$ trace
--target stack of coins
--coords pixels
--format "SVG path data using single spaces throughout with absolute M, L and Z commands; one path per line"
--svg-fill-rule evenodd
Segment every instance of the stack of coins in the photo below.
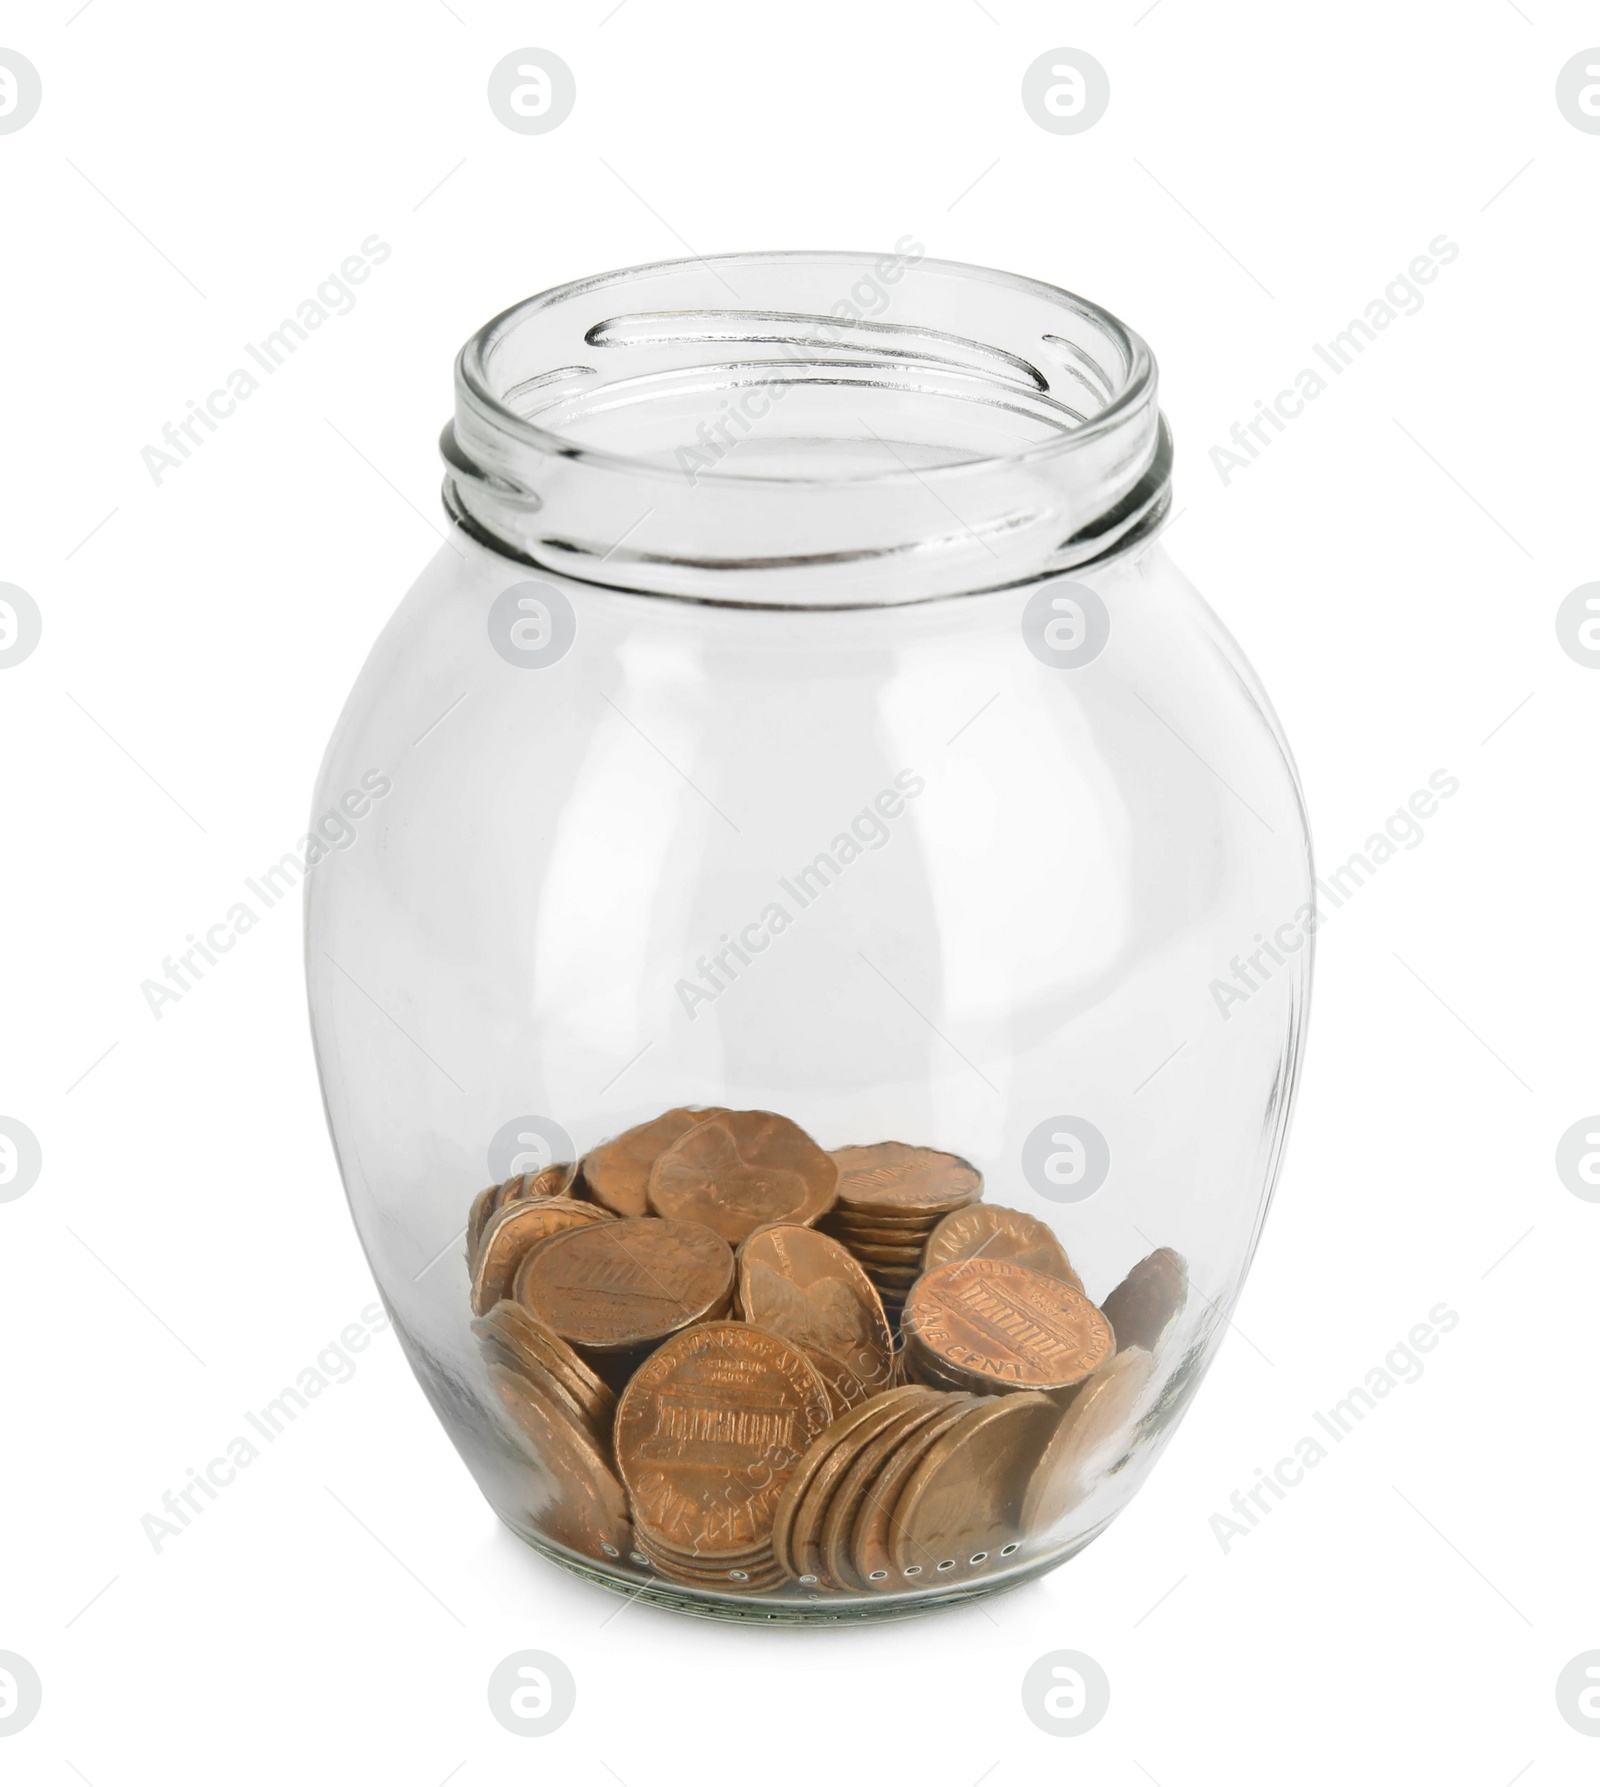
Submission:
M 912 1384 L 881 1393 L 834 1422 L 808 1453 L 786 1485 L 774 1518 L 774 1553 L 786 1574 L 805 1588 L 882 1593 L 959 1581 L 1014 1554 L 1022 1544 L 1021 1503 L 1045 1429 L 1058 1412 L 1043 1395 L 990 1398 Z
M 940 1220 L 981 1197 L 983 1181 L 977 1170 L 959 1156 L 893 1142 L 836 1149 L 831 1156 L 838 1169 L 837 1200 L 831 1213 L 820 1222 L 826 1232 L 843 1242 L 864 1268 L 892 1317 L 897 1316 L 921 1271 L 927 1242 Z
M 688 1589 L 724 1593 L 887 1594 L 969 1582 L 1060 1525 L 1143 1435 L 1161 1347 L 1188 1295 L 1183 1258 L 1165 1247 L 1137 1263 L 1098 1309 L 1052 1229 L 1030 1214 L 981 1203 L 982 1176 L 958 1155 L 891 1142 L 826 1151 L 777 1113 L 683 1106 L 602 1144 L 581 1160 L 492 1185 L 472 1202 L 467 1235 L 472 1325 L 510 1441 L 527 1457 L 525 1519 L 546 1540 L 588 1559 L 635 1567 Z
M 615 1394 L 564 1341 L 517 1302 L 504 1299 L 494 1305 L 487 1316 L 474 1321 L 473 1330 L 486 1359 L 516 1372 L 582 1425 L 605 1458 L 610 1457 L 616 1402 Z

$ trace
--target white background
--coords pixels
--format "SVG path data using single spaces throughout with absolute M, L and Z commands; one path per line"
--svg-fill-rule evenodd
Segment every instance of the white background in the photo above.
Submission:
M 1556 71 L 1600 37 L 1600 10 L 1573 0 L 1348 1 L 1338 8 L 1143 0 L 875 0 L 834 11 L 711 0 L 594 0 L 523 8 L 475 0 L 257 7 L 56 0 L 0 11 L 0 38 L 41 70 L 43 109 L 0 147 L 5 343 L 0 570 L 43 610 L 42 646 L 0 680 L 5 902 L 0 1107 L 40 1136 L 43 1176 L 0 1214 L 0 1351 L 6 1388 L 0 1643 L 38 1668 L 45 1707 L 0 1753 L 16 1783 L 243 1781 L 676 1783 L 728 1777 L 1102 1782 L 1593 1781 L 1600 1749 L 1558 1717 L 1555 1675 L 1600 1638 L 1595 1518 L 1595 1304 L 1600 1214 L 1555 1177 L 1557 1138 L 1599 1105 L 1594 929 L 1600 676 L 1562 655 L 1552 623 L 1561 596 L 1594 577 L 1596 201 L 1600 146 L 1557 112 Z M 139 1523 L 374 1299 L 326 1141 L 304 1018 L 297 903 L 286 902 L 158 1024 L 138 986 L 299 837 L 321 748 L 371 640 L 438 539 L 436 440 L 460 341 L 520 295 L 629 261 L 752 247 L 886 247 L 909 230 L 935 254 L 1011 268 L 1092 295 L 1154 344 L 1180 453 L 1171 547 L 1253 658 L 1295 744 L 1323 864 L 1342 860 L 1440 767 L 1462 790 L 1323 932 L 1304 1087 L 1277 1202 L 1222 1356 L 1151 1482 L 1109 1534 L 1045 1582 L 962 1612 L 854 1633 L 727 1629 L 623 1604 L 546 1566 L 496 1526 L 387 1335 L 158 1556 Z M 394 251 L 336 318 L 158 488 L 139 453 L 373 232 Z M 1224 487 L 1206 455 L 1443 231 L 1460 257 L 1258 461 Z M 1461 1320 L 1407 1384 L 1226 1555 L 1209 1522 L 1442 1300 Z M 579 1684 L 574 1718 L 535 1743 L 490 1720 L 484 1682 L 506 1652 L 531 1645 L 565 1658 Z M 577 109 L 552 135 L 511 134 L 484 101 L 490 66 L 525 44 L 556 50 L 577 74 Z M 1088 49 L 1110 71 L 1110 111 L 1083 136 L 1047 135 L 1021 108 L 1022 70 L 1054 46 Z M 1018 1697 L 1025 1667 L 1060 1646 L 1095 1656 L 1112 1682 L 1105 1721 L 1071 1740 L 1036 1731 Z

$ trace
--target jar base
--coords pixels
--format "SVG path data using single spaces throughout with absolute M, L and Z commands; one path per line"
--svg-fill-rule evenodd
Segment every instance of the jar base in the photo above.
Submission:
M 611 1570 L 562 1549 L 496 1509 L 503 1524 L 530 1549 L 565 1570 L 622 1598 L 696 1617 L 730 1623 L 793 1627 L 840 1627 L 900 1620 L 963 1605 L 1014 1589 L 1042 1577 L 1080 1552 L 1110 1524 L 1110 1518 L 1046 1555 L 986 1577 L 942 1589 L 884 1596 L 827 1597 L 791 1583 L 784 1589 L 750 1597 L 689 1589 L 657 1575 L 631 1580 L 622 1564 Z

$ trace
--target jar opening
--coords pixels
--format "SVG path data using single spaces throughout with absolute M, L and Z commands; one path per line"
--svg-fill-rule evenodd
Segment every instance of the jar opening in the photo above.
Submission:
M 463 526 L 508 555 L 592 582 L 711 600 L 821 607 L 900 602 L 1005 585 L 1088 562 L 1147 534 L 1166 511 L 1169 455 L 1156 403 L 1156 365 L 1140 338 L 1100 308 L 1056 288 L 1001 272 L 928 259 L 905 237 L 890 254 L 801 253 L 734 256 L 644 266 L 556 288 L 509 309 L 465 345 L 457 365 L 457 415 L 444 437 L 446 507 Z

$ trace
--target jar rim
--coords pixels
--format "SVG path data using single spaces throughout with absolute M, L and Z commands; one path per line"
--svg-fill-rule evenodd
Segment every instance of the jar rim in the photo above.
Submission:
M 479 329 L 461 348 L 456 364 L 457 394 L 513 437 L 544 452 L 605 467 L 634 476 L 680 479 L 677 469 L 642 454 L 600 448 L 542 426 L 517 413 L 496 390 L 488 362 L 509 335 L 539 313 L 651 275 L 681 270 L 826 264 L 869 266 L 885 257 L 866 250 L 769 250 L 680 257 L 641 263 L 549 287 L 506 308 Z M 1105 308 L 1063 287 L 978 263 L 923 257 L 916 263 L 922 270 L 1034 295 L 1093 325 L 1116 347 L 1123 362 L 1123 378 L 1101 409 L 1075 429 L 1010 452 L 976 455 L 943 465 L 915 469 L 899 466 L 852 477 L 849 482 L 897 484 L 957 474 L 980 474 L 1070 455 L 1116 429 L 1155 396 L 1158 374 L 1155 359 L 1144 338 Z M 825 476 L 792 476 L 733 470 L 716 474 L 721 484 L 825 486 L 839 480 Z
M 502 554 L 575 579 L 633 591 L 763 606 L 836 607 L 888 605 L 1016 585 L 1123 553 L 1153 533 L 1170 509 L 1170 441 L 1157 403 L 1157 363 L 1142 338 L 1101 306 L 1042 280 L 924 254 L 921 243 L 902 235 L 892 254 L 813 250 L 767 251 L 646 263 L 562 284 L 519 301 L 478 330 L 456 357 L 456 414 L 442 435 L 446 510 L 463 531 Z

